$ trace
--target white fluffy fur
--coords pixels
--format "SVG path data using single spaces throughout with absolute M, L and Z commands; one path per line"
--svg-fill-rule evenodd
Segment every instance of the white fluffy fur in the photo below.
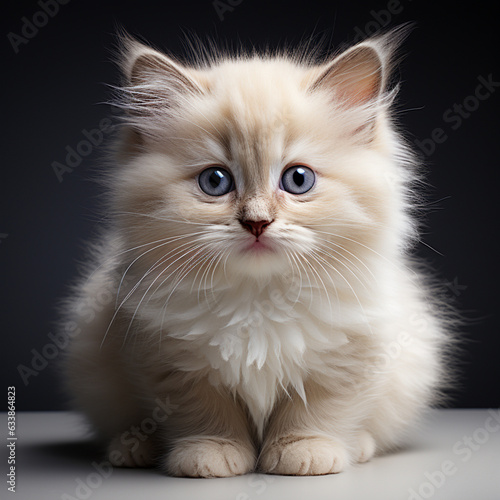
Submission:
M 170 474 L 208 477 L 241 474 L 254 469 L 281 474 L 322 474 L 341 471 L 347 464 L 365 460 L 398 444 L 403 434 L 434 396 L 443 374 L 441 348 L 446 337 L 427 288 L 406 253 L 417 232 L 410 216 L 413 163 L 388 117 L 394 92 L 387 92 L 391 56 L 398 37 L 394 34 L 361 43 L 323 64 L 288 55 L 227 57 L 189 68 L 133 40 L 125 39 L 122 61 L 125 83 L 118 103 L 125 108 L 125 121 L 115 156 L 116 167 L 109 176 L 111 224 L 95 252 L 93 271 L 79 284 L 66 316 L 77 324 L 65 363 L 66 378 L 77 407 L 86 413 L 97 432 L 111 443 L 110 451 L 124 449 L 123 433 L 155 414 L 155 399 L 168 397 L 175 409 L 140 449 L 127 449 L 125 465 L 142 465 L 156 458 Z M 218 198 L 203 194 L 195 177 L 209 165 L 221 165 L 233 174 L 236 190 Z M 282 170 L 294 163 L 307 164 L 317 173 L 316 186 L 305 195 L 292 195 L 279 189 Z M 262 253 L 246 249 L 255 239 L 238 220 L 273 220 L 261 238 L 273 249 Z M 95 319 L 81 314 L 91 303 Z M 103 295 L 115 299 L 98 302 Z

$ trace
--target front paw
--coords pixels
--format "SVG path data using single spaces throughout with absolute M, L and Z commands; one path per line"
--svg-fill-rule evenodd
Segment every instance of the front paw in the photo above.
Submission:
M 215 437 L 211 438 L 202 437 L 179 440 L 165 459 L 165 468 L 168 474 L 176 476 L 201 477 L 227 477 L 244 474 L 253 470 L 255 465 L 255 452 L 249 447 L 235 441 Z
M 346 449 L 340 442 L 328 437 L 309 437 L 289 435 L 281 438 L 265 447 L 260 458 L 259 467 L 262 472 L 275 474 L 290 475 L 321 475 L 341 472 L 348 461 L 348 455 Z

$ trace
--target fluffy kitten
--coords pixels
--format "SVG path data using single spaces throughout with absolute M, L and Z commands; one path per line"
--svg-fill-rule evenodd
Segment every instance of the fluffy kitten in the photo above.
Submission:
M 91 269 L 69 302 L 65 322 L 71 341 L 65 363 L 65 376 L 77 408 L 83 410 L 99 435 L 109 442 L 109 458 L 115 465 L 140 466 L 157 463 L 169 474 L 180 476 L 230 476 L 256 470 L 269 473 L 307 475 L 335 473 L 398 445 L 404 432 L 435 396 L 437 384 L 443 377 L 444 323 L 432 309 L 429 291 L 406 252 L 417 234 L 411 217 L 414 164 L 390 120 L 390 107 L 396 92 L 388 88 L 392 56 L 401 34 L 394 33 L 360 43 L 322 63 L 301 54 L 223 56 L 187 66 L 130 38 L 124 38 L 121 65 L 125 81 L 118 102 L 125 112 L 114 158 L 115 165 L 108 177 L 110 224 L 94 253 Z

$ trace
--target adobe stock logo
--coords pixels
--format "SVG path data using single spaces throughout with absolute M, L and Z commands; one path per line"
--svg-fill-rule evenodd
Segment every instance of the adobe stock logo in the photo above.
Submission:
M 224 17 L 226 12 L 233 12 L 235 7 L 241 4 L 244 0 L 213 0 L 212 4 L 218 16 L 220 21 L 224 21 Z
M 31 19 L 25 16 L 21 17 L 21 34 L 10 32 L 6 35 L 15 53 L 18 54 L 22 45 L 26 45 L 38 34 L 39 30 L 47 25 L 50 19 L 55 17 L 58 13 L 61 5 L 65 5 L 69 3 L 70 0 L 38 0 L 37 5 L 41 8 L 32 14 Z
M 463 472 L 464 464 L 470 461 L 474 454 L 478 452 L 481 448 L 489 442 L 492 436 L 500 431 L 500 411 L 491 409 L 488 412 L 488 416 L 483 423 L 472 432 L 463 436 L 463 437 L 455 442 L 451 450 L 450 456 L 443 460 L 440 465 L 431 470 L 424 471 L 424 479 L 419 485 L 408 489 L 409 495 L 406 500 L 426 500 L 432 498 L 439 490 L 444 489 L 450 480 L 450 478 L 458 473 Z M 448 491 L 452 495 L 446 498 L 458 498 L 451 493 L 454 490 Z M 484 498 L 480 495 L 477 500 Z M 461 457 L 459 461 L 457 457 Z M 443 498 L 440 494 L 439 498 Z
M 466 120 L 479 108 L 480 104 L 490 98 L 497 88 L 500 87 L 500 82 L 494 80 L 491 73 L 485 78 L 481 76 L 476 77 L 479 83 L 476 87 L 473 94 L 466 96 L 460 104 L 454 103 L 452 107 L 446 109 L 442 115 L 443 122 L 449 125 L 450 130 L 454 131 L 461 127 L 464 121 Z M 437 145 L 445 142 L 450 136 L 443 127 L 436 127 L 431 133 L 429 137 L 419 140 L 415 140 L 414 143 L 425 156 L 429 157 L 435 152 Z
M 376 11 L 372 9 L 370 12 L 372 19 L 369 21 L 361 28 L 357 26 L 353 29 L 356 35 L 352 41 L 355 43 L 362 41 L 371 36 L 373 36 L 378 33 L 383 29 L 390 25 L 396 15 L 397 16 L 403 12 L 405 6 L 401 4 L 401 0 L 389 0 L 385 7 L 387 8 Z M 411 2 L 411 0 L 407 0 L 407 2 Z
M 65 157 L 64 163 L 56 161 L 51 162 L 52 168 L 59 182 L 62 183 L 64 175 L 71 172 L 82 163 L 83 159 L 91 154 L 95 148 L 102 144 L 106 134 L 113 132 L 115 126 L 110 118 L 103 118 L 99 123 L 98 128 L 94 128 L 90 130 L 82 129 L 81 133 L 85 138 L 80 140 L 74 147 L 67 145 L 65 149 L 67 153 Z

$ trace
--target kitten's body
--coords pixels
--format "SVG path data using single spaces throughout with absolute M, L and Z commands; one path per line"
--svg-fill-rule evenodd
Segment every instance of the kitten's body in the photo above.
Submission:
M 129 41 L 122 66 L 128 80 L 123 103 L 129 115 L 116 155 L 119 166 L 111 176 L 113 224 L 96 253 L 96 269 L 79 289 L 68 313 L 78 324 L 66 361 L 67 378 L 78 407 L 84 410 L 97 431 L 122 453 L 127 465 L 143 465 L 158 457 L 169 474 L 218 477 L 248 472 L 257 466 L 264 472 L 291 474 L 321 474 L 340 471 L 346 464 L 364 460 L 397 444 L 406 428 L 429 403 L 443 374 L 441 363 L 442 328 L 424 297 L 425 287 L 404 252 L 415 231 L 408 213 L 408 190 L 412 177 L 409 161 L 386 115 L 391 98 L 384 91 L 388 72 L 389 38 L 362 43 L 324 66 L 302 65 L 287 57 L 222 60 L 206 68 L 183 68 L 158 52 Z M 221 165 L 234 178 L 234 190 L 221 196 L 209 196 L 200 189 L 199 173 L 212 165 Z M 152 418 L 159 399 L 173 405 L 167 419 L 156 423 L 158 431 L 130 447 L 122 433 Z M 283 172 L 297 164 L 310 166 L 315 175 L 314 188 L 298 196 L 284 190 Z M 105 292 L 117 299 L 101 308 L 91 325 L 78 314 L 80 305 Z M 255 233 L 257 221 L 267 221 L 262 234 Z

